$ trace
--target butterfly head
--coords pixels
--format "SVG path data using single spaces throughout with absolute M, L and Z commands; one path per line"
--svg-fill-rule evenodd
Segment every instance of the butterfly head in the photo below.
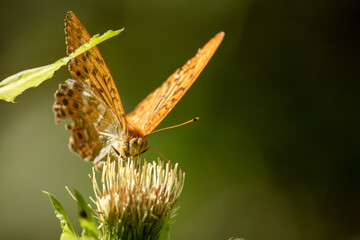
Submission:
M 121 156 L 128 157 L 136 156 L 142 153 L 143 151 L 146 147 L 148 143 L 148 142 L 145 135 L 138 129 L 129 125 L 128 132 L 128 134 L 123 137 L 123 139 L 119 142 L 121 142 L 123 147 L 122 150 Z
M 148 142 L 146 138 L 147 137 L 143 137 L 139 136 L 140 137 L 137 137 L 130 139 L 129 144 L 129 152 L 130 156 L 135 156 L 140 154 L 146 147 L 148 143 Z

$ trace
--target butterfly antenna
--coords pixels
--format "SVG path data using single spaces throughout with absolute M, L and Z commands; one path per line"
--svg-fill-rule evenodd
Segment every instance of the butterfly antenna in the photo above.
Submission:
M 182 126 L 192 122 L 198 121 L 199 119 L 199 117 L 195 117 L 195 118 L 180 124 L 164 128 L 157 130 L 154 131 L 149 134 L 149 135 L 154 133 L 159 132 L 161 131 L 170 129 Z
M 175 164 L 174 164 L 167 159 L 166 159 L 164 155 L 160 153 L 161 152 L 156 149 L 156 148 L 149 146 L 151 147 L 148 147 L 144 150 L 141 152 L 141 154 L 145 152 L 150 149 L 152 149 L 156 151 L 165 161 L 169 163 L 174 167 L 175 167 Z M 186 174 L 187 173 L 180 168 L 182 167 L 179 167 L 180 170 Z

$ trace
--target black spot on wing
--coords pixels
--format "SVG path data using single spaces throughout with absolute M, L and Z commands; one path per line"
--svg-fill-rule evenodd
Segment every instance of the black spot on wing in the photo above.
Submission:
M 73 95 L 73 91 L 72 90 L 68 90 L 70 91 L 67 91 L 67 95 L 70 97 L 74 96 Z
M 74 102 L 73 105 L 74 108 L 78 109 L 79 108 L 79 104 L 76 102 Z
M 184 91 L 186 89 L 183 87 L 181 87 L 177 89 L 174 93 L 174 95 L 176 95 L 180 92 Z
M 100 64 L 104 63 L 103 62 L 99 57 L 96 57 L 95 60 Z
M 77 132 L 77 135 L 79 139 L 82 139 L 83 137 L 83 135 L 79 132 Z
M 92 72 L 93 76 L 96 77 L 96 75 L 98 72 L 98 71 L 95 67 Z
M 65 106 L 69 105 L 68 104 L 68 99 L 64 98 L 62 101 Z

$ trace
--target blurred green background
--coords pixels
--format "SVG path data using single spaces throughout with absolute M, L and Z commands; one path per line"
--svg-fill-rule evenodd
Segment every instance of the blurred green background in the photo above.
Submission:
M 141 99 L 157 87 L 175 70 L 195 54 L 197 50 L 219 31 L 226 32 L 224 41 L 194 85 L 159 127 L 171 126 L 199 115 L 199 122 L 149 136 L 149 142 L 169 159 L 180 164 L 187 173 L 185 187 L 179 202 L 180 209 L 172 230 L 172 239 L 228 239 L 232 237 L 285 240 L 292 239 L 342 239 L 351 240 L 360 239 L 360 209 L 359 78 L 359 1 L 262 1 L 258 0 L 188 1 L 93 1 L 72 1 L 19 0 L 0 2 L 0 79 L 25 69 L 48 64 L 65 55 L 63 20 L 67 10 L 74 10 L 91 34 L 102 33 L 109 29 L 126 28 L 122 34 L 101 44 L 100 48 L 115 79 L 126 111 L 131 111 Z M 71 76 L 64 67 L 50 80 L 18 97 L 15 104 L 0 102 L 0 214 L 0 239 L 59 239 L 60 226 L 47 197 L 40 190 L 46 190 L 54 194 L 62 202 L 74 225 L 78 228 L 75 203 L 64 189 L 65 185 L 74 187 L 87 196 L 93 196 L 89 177 L 92 165 L 83 161 L 67 149 L 69 134 L 62 125 L 56 126 L 51 108 L 58 85 Z M 143 156 L 150 160 L 159 157 L 153 150 Z

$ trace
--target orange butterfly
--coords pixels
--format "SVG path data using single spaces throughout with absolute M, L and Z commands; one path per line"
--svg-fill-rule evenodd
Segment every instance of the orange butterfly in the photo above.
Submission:
M 112 76 L 104 60 L 97 47 L 93 47 L 85 53 L 72 60 L 69 65 L 69 71 L 75 79 L 70 79 L 60 85 L 55 94 L 55 102 L 53 106 L 53 110 L 56 116 L 56 123 L 67 118 L 72 118 L 73 122 L 65 126 L 72 131 L 69 144 L 70 149 L 88 161 L 93 161 L 97 169 L 102 167 L 110 148 L 114 148 L 123 159 L 141 154 L 147 146 L 147 137 L 167 115 L 191 86 L 211 58 L 224 37 L 224 33 L 220 32 L 202 48 L 198 50 L 197 54 L 182 67 L 176 70 L 161 86 L 151 93 L 129 114 L 125 115 L 118 91 Z M 65 19 L 65 26 L 67 49 L 68 54 L 90 40 L 91 36 L 74 13 L 69 11 Z M 113 155 L 115 151 L 111 151 Z

